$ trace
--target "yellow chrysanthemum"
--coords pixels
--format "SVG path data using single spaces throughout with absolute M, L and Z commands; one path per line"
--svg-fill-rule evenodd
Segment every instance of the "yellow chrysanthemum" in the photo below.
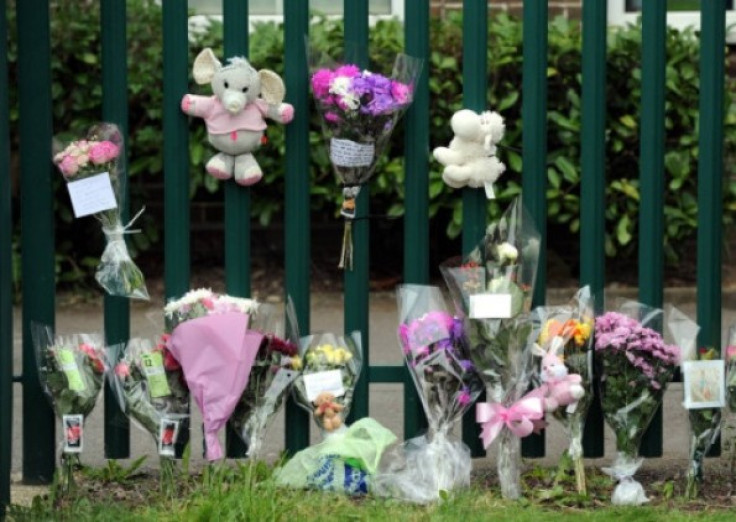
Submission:
M 291 357 L 291 365 L 292 369 L 297 370 L 297 371 L 302 369 L 303 365 L 301 358 L 298 355 L 296 356 Z

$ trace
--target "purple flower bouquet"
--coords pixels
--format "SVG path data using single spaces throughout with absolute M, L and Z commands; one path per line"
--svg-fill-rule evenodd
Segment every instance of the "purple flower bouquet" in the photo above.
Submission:
M 627 302 L 616 312 L 609 312 L 597 318 L 595 328 L 595 349 L 600 378 L 601 404 L 605 419 L 615 433 L 617 454 L 613 467 L 603 470 L 619 481 L 613 495 L 613 503 L 620 505 L 638 505 L 647 501 L 643 486 L 632 478 L 642 461 L 638 457 L 641 439 L 663 399 L 667 385 L 680 361 L 680 348 L 665 343 L 661 334 L 654 330 L 662 321 L 662 310 L 651 309 L 634 302 Z
M 440 289 L 432 286 L 404 285 L 397 290 L 400 314 L 399 339 L 409 371 L 412 376 L 429 423 L 429 434 L 408 441 L 399 451 L 398 458 L 391 459 L 390 467 L 376 479 L 378 492 L 416 502 L 423 503 L 439 499 L 440 491 L 448 491 L 469 485 L 471 466 L 470 451 L 464 443 L 451 437 L 452 429 L 481 393 L 483 385 L 470 359 L 462 320 L 447 313 Z
M 312 68 L 311 86 L 327 143 L 330 160 L 343 186 L 343 201 L 341 213 L 346 220 L 340 268 L 352 268 L 352 221 L 356 216 L 356 198 L 362 186 L 369 180 L 399 118 L 412 102 L 415 81 L 421 70 L 421 60 L 401 54 L 396 58 L 391 77 L 361 69 L 355 65 L 349 64 L 338 66 L 333 64 L 325 65 L 326 60 L 320 57 L 316 60 L 322 64 Z

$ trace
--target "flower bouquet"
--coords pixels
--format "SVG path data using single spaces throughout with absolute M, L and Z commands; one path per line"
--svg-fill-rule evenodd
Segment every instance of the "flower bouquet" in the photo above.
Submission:
M 67 492 L 74 486 L 73 473 L 74 468 L 79 465 L 79 455 L 83 450 L 84 423 L 94 407 L 104 380 L 105 369 L 103 344 L 100 336 L 89 334 L 78 334 L 67 336 L 54 336 L 52 329 L 47 326 L 36 325 L 32 328 L 40 382 L 57 416 L 61 420 L 64 439 L 61 459 L 63 468 L 61 479 L 62 486 Z
M 165 319 L 166 329 L 171 335 L 167 342 L 168 349 L 181 366 L 188 387 L 202 414 L 205 434 L 206 458 L 211 461 L 221 459 L 224 455 L 217 434 L 228 420 L 247 385 L 251 368 L 263 340 L 263 334 L 248 330 L 250 314 L 257 313 L 258 306 L 255 301 L 216 294 L 208 290 L 203 289 L 190 292 L 180 299 L 165 306 Z
M 472 361 L 485 384 L 488 403 L 479 403 L 476 407 L 476 418 L 483 428 L 481 437 L 486 448 L 494 439 L 499 438 L 497 464 L 502 493 L 505 498 L 518 498 L 520 494 L 520 439 L 541 427 L 544 414 L 542 400 L 537 392 L 527 393 L 533 374 L 533 362 L 531 346 L 532 322 L 529 313 L 538 260 L 539 236 L 530 217 L 523 209 L 520 199 L 516 199 L 497 223 L 490 224 L 484 238 L 465 260 L 449 260 L 440 267 L 454 301 L 457 314 L 463 317 Z
M 350 409 L 355 386 L 361 370 L 360 336 L 355 331 L 351 336 L 345 337 L 327 333 L 303 337 L 300 342 L 303 371 L 295 381 L 293 387 L 297 402 L 311 414 L 323 435 L 322 442 L 304 449 L 293 456 L 275 475 L 279 485 L 295 488 L 309 488 L 353 494 L 364 494 L 369 490 L 371 478 L 376 471 L 385 448 L 395 441 L 395 435 L 371 418 L 364 418 L 347 427 L 344 422 Z
M 108 377 L 115 392 L 123 412 L 152 436 L 157 446 L 161 467 L 161 486 L 164 491 L 173 491 L 173 479 L 175 467 L 175 446 L 181 434 L 185 433 L 188 428 L 189 410 L 189 391 L 184 380 L 181 367 L 165 345 L 170 335 L 164 334 L 157 343 L 137 338 L 129 340 L 127 347 L 121 346 L 112 347 L 109 354 L 110 358 Z
M 361 69 L 355 65 L 349 64 L 338 66 L 321 56 L 311 61 L 318 63 L 312 67 L 311 85 L 317 108 L 321 116 L 323 131 L 327 143 L 330 160 L 343 187 L 343 200 L 341 213 L 345 220 L 345 230 L 339 268 L 352 269 L 352 220 L 359 216 L 356 207 L 356 199 L 363 185 L 368 182 L 399 118 L 412 102 L 415 81 L 421 70 L 421 60 L 401 54 L 396 57 L 391 77 Z
M 470 451 L 462 441 L 452 439 L 451 432 L 458 421 L 471 406 L 483 389 L 483 385 L 471 361 L 464 335 L 463 320 L 447 313 L 440 288 L 431 286 L 405 285 L 398 288 L 399 317 L 399 340 L 409 370 L 412 376 L 429 423 L 428 434 L 409 440 L 394 453 L 387 456 L 388 467 L 376 477 L 376 492 L 386 496 L 397 496 L 406 500 L 422 503 L 438 500 L 441 492 L 469 486 L 471 466 Z
M 617 312 L 609 312 L 597 318 L 595 324 L 595 344 L 596 362 L 599 369 L 602 410 L 606 421 L 615 433 L 617 453 L 613 466 L 603 470 L 620 482 L 614 490 L 612 502 L 618 505 L 638 505 L 647 501 L 642 485 L 632 478 L 642 461 L 638 456 L 641 439 L 662 401 L 666 388 L 680 360 L 680 350 L 677 346 L 665 344 L 661 334 L 651 328 L 661 324 L 662 310 L 651 309 L 634 302 L 625 302 Z
M 567 452 L 568 457 L 572 460 L 578 493 L 585 494 L 587 490 L 583 457 L 582 437 L 587 413 L 593 398 L 592 382 L 593 376 L 592 366 L 593 354 L 591 347 L 594 314 L 589 287 L 583 287 L 568 306 L 542 307 L 536 308 L 533 312 L 535 332 L 539 332 L 533 351 L 541 357 L 540 372 L 538 377 L 539 387 L 543 391 L 546 411 L 551 413 L 563 426 L 570 442 Z
M 124 157 L 124 144 L 122 134 L 116 125 L 102 122 L 92 127 L 85 138 L 72 142 L 63 148 L 55 141 L 53 161 L 62 174 L 67 184 L 76 218 L 93 214 L 101 223 L 106 239 L 106 245 L 95 273 L 96 281 L 111 295 L 148 300 L 149 298 L 143 274 L 131 258 L 123 235 L 136 232 L 130 228 L 143 211 L 142 209 L 127 225 L 123 226 L 119 207 L 125 192 L 123 175 L 120 158 Z
M 293 306 L 290 301 L 286 308 L 290 330 L 288 335 L 284 334 L 284 324 L 276 318 L 284 316 L 272 306 L 264 304 L 259 305 L 257 314 L 252 318 L 251 329 L 264 334 L 264 339 L 256 355 L 247 385 L 230 418 L 229 423 L 247 445 L 247 456 L 252 458 L 258 455 L 265 438 L 265 433 L 270 421 L 282 403 L 283 399 L 290 390 L 291 384 L 297 377 L 302 366 L 302 361 L 298 354 L 299 335 Z
M 732 325 L 729 329 L 727 346 L 725 352 L 726 390 L 726 420 L 723 425 L 724 432 L 724 450 L 729 451 L 729 472 L 730 478 L 729 495 L 733 493 L 736 481 L 736 420 L 734 420 L 734 414 L 736 414 L 736 325 Z

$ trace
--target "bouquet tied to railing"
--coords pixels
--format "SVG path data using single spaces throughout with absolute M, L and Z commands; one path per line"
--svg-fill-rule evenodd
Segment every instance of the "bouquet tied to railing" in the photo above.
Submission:
M 470 358 L 462 319 L 448 314 L 440 288 L 432 286 L 404 285 L 398 288 L 399 324 L 398 336 L 408 370 L 411 374 L 429 424 L 428 433 L 412 439 L 384 457 L 385 463 L 375 481 L 377 493 L 419 503 L 438 500 L 442 491 L 448 492 L 469 485 L 472 465 L 469 450 L 463 442 L 452 437 L 453 428 L 482 392 L 483 385 Z
M 207 289 L 192 290 L 178 300 L 168 303 L 164 309 L 166 330 L 170 335 L 166 347 L 181 366 L 188 388 L 202 415 L 203 419 L 207 461 L 213 461 L 225 457 L 217 434 L 229 419 L 248 383 L 250 372 L 263 340 L 263 334 L 248 329 L 251 317 L 258 313 L 258 303 L 254 300 L 217 294 Z
M 123 226 L 120 209 L 125 193 L 125 178 L 122 165 L 124 161 L 124 142 L 122 134 L 116 125 L 109 123 L 100 123 L 92 127 L 85 138 L 74 141 L 65 146 L 55 139 L 53 161 L 67 182 L 75 217 L 94 215 L 101 223 L 106 242 L 95 276 L 99 284 L 111 295 L 148 300 L 149 298 L 143 274 L 131 257 L 126 246 L 125 235 L 138 232 L 130 229 L 143 210 Z
M 600 378 L 601 406 L 606 421 L 615 433 L 617 454 L 612 466 L 603 470 L 619 482 L 613 493 L 612 502 L 617 505 L 638 505 L 648 501 L 642 486 L 633 477 L 643 461 L 638 456 L 641 440 L 655 413 L 661 404 L 667 386 L 680 362 L 680 349 L 676 346 L 666 344 L 661 334 L 655 330 L 662 327 L 663 310 L 650 308 L 635 302 L 627 301 L 620 306 L 616 312 L 609 312 L 595 319 L 595 356 Z
M 312 415 L 323 436 L 323 441 L 304 449 L 297 453 L 276 472 L 276 480 L 279 485 L 295 488 L 308 488 L 326 491 L 333 491 L 354 495 L 367 493 L 385 448 L 395 441 L 395 435 L 371 418 L 363 418 L 349 426 L 344 423 L 351 406 L 355 388 L 362 365 L 362 353 L 358 331 L 348 336 L 323 333 L 302 337 L 300 341 L 300 354 L 303 366 L 302 372 L 293 383 L 293 392 L 297 403 Z
M 184 441 L 189 428 L 189 391 L 185 382 L 181 367 L 166 346 L 169 336 L 165 334 L 153 341 L 139 338 L 132 339 L 125 345 L 117 345 L 109 349 L 108 377 L 123 412 L 139 426 L 153 437 L 160 459 L 161 490 L 166 493 L 174 492 L 174 484 L 176 447 Z
M 518 197 L 498 221 L 489 225 L 480 244 L 463 260 L 451 260 L 440 266 L 456 307 L 456 313 L 463 318 L 470 348 L 470 357 L 485 385 L 488 402 L 476 404 L 476 419 L 482 427 L 481 437 L 485 448 L 498 439 L 498 455 L 497 464 L 502 493 L 505 498 L 517 498 L 521 495 L 520 476 L 521 462 L 520 439 L 541 428 L 544 414 L 542 399 L 537 391 L 528 393 L 533 373 L 532 343 L 532 322 L 529 313 L 539 254 L 539 235 L 530 216 L 524 210 Z
M 84 447 L 84 423 L 94 408 L 102 386 L 106 369 L 103 344 L 101 336 L 94 334 L 77 334 L 65 336 L 55 336 L 50 326 L 34 325 L 32 331 L 40 383 L 62 425 L 63 443 L 61 455 L 62 468 L 60 477 L 63 491 L 68 492 L 74 487 L 73 470 L 80 465 L 79 457 Z
M 346 221 L 339 267 L 352 269 L 352 220 L 363 217 L 356 207 L 357 197 L 363 185 L 369 181 L 399 119 L 412 102 L 415 82 L 421 70 L 422 61 L 402 54 L 397 55 L 391 76 L 364 70 L 353 64 L 347 63 L 339 66 L 324 55 L 315 52 L 310 59 L 311 87 L 319 113 L 331 163 L 342 185 L 343 200 L 341 214 Z
M 567 459 L 561 459 L 561 467 L 571 459 L 575 474 L 577 491 L 583 494 L 587 492 L 583 455 L 583 431 L 587 414 L 593 397 L 593 355 L 591 343 L 594 324 L 593 304 L 590 288 L 586 286 L 578 291 L 570 304 L 562 306 L 538 307 L 532 313 L 536 335 L 535 353 L 541 357 L 538 374 L 535 378 L 545 403 L 545 411 L 552 414 L 563 426 L 570 441 L 567 451 Z

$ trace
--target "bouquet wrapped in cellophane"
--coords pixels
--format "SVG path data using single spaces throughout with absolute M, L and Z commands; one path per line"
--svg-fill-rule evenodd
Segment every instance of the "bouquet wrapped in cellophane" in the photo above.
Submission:
M 538 307 L 533 311 L 534 327 L 538 333 L 534 349 L 541 358 L 539 375 L 536 379 L 543 394 L 546 412 L 551 413 L 563 426 L 570 441 L 566 454 L 572 462 L 575 474 L 577 492 L 586 494 L 586 485 L 582 445 L 583 431 L 588 410 L 592 401 L 593 393 L 593 355 L 591 343 L 594 324 L 593 302 L 590 292 L 590 288 L 586 286 L 577 292 L 570 304 L 562 306 Z M 568 461 L 563 458 L 561 464 Z
M 203 419 L 207 461 L 222 459 L 224 455 L 217 433 L 229 419 L 248 384 L 250 372 L 263 340 L 263 334 L 248 329 L 252 316 L 258 313 L 258 303 L 250 299 L 240 298 L 217 294 L 206 289 L 192 290 L 178 300 L 168 303 L 165 308 L 165 329 L 170 335 L 166 347 L 180 364 L 191 395 L 200 409 Z
M 733 492 L 736 488 L 736 325 L 732 325 L 729 329 L 727 343 L 725 350 L 725 380 L 726 408 L 723 412 L 725 417 L 723 424 L 723 444 L 724 450 L 729 452 L 729 494 L 733 494 Z
M 595 357 L 599 372 L 602 410 L 606 421 L 615 433 L 617 454 L 612 466 L 603 470 L 619 482 L 613 493 L 612 502 L 618 505 L 638 505 L 648 501 L 643 488 L 633 477 L 643 461 L 638 455 L 642 437 L 662 401 L 667 385 L 680 361 L 680 349 L 676 346 L 666 344 L 661 334 L 655 330 L 662 327 L 662 310 L 650 308 L 638 303 L 629 301 L 622 304 L 616 312 L 609 312 L 595 319 Z
M 429 423 L 429 430 L 427 434 L 411 439 L 384 457 L 385 464 L 376 478 L 374 492 L 386 496 L 396 497 L 413 502 L 422 503 L 439 500 L 441 491 L 448 492 L 469 485 L 472 466 L 469 449 L 462 441 L 453 438 L 452 430 L 482 391 L 483 385 L 471 362 L 462 320 L 447 312 L 442 294 L 438 286 L 404 285 L 397 290 L 399 309 L 399 342 Z
M 345 220 L 345 230 L 339 267 L 352 269 L 352 220 L 360 216 L 356 208 L 356 199 L 363 185 L 369 181 L 400 117 L 412 102 L 415 82 L 421 70 L 422 61 L 402 54 L 397 55 L 391 76 L 365 70 L 348 63 L 339 66 L 323 55 L 316 53 L 310 59 L 311 86 L 327 143 L 330 160 L 342 185 L 343 199 L 341 213 Z
M 527 393 L 533 376 L 532 337 L 532 321 L 529 313 L 539 254 L 539 235 L 530 216 L 525 211 L 518 197 L 498 221 L 489 225 L 482 241 L 464 260 L 450 260 L 440 267 L 451 293 L 458 314 L 463 317 L 472 361 L 486 386 L 487 403 L 476 404 L 476 420 L 484 427 L 481 435 L 485 448 L 498 438 L 498 455 L 497 464 L 502 493 L 505 498 L 517 498 L 521 495 L 520 476 L 521 464 L 520 439 L 541 427 L 544 415 L 543 404 L 538 392 Z
M 175 460 L 177 443 L 187 435 L 189 416 L 189 391 L 184 378 L 181 367 L 166 346 L 170 334 L 165 334 L 153 341 L 139 338 L 131 339 L 126 345 L 119 345 L 111 348 L 108 353 L 110 361 L 108 375 L 112 388 L 115 392 L 122 411 L 138 425 L 153 437 L 160 458 L 161 472 L 161 487 L 164 492 L 172 492 L 174 487 Z
M 276 472 L 276 482 L 282 486 L 340 492 L 352 495 L 367 493 L 385 448 L 395 441 L 395 435 L 371 418 L 363 418 L 349 426 L 345 424 L 362 364 L 362 356 L 359 333 L 355 332 L 349 336 L 341 336 L 330 333 L 315 334 L 300 339 L 300 354 L 303 366 L 302 372 L 293 383 L 293 390 L 297 403 L 311 414 L 323 435 L 323 441 L 298 452 Z
M 303 364 L 299 355 L 299 333 L 293 306 L 290 300 L 285 307 L 285 314 L 272 305 L 260 304 L 256 313 L 252 317 L 250 328 L 264 335 L 264 339 L 255 358 L 247 385 L 230 418 L 229 423 L 247 445 L 247 457 L 252 458 L 258 456 L 263 444 L 268 425 L 282 403 L 284 398 L 291 389 L 291 384 L 297 377 Z M 286 324 L 283 319 L 286 314 Z
M 119 208 L 123 203 L 125 177 L 122 170 L 124 154 L 124 142 L 122 134 L 116 125 L 109 123 L 101 123 L 93 126 L 85 138 L 74 141 L 65 146 L 55 139 L 53 161 L 67 182 L 75 217 L 94 215 L 101 223 L 107 242 L 95 275 L 99 284 L 111 295 L 148 300 L 149 298 L 143 274 L 131 258 L 126 245 L 124 236 L 138 231 L 129 229 L 142 211 L 123 227 Z
M 73 471 L 79 464 L 79 458 L 84 446 L 84 423 L 94 408 L 103 383 L 106 368 L 104 360 L 104 346 L 101 336 L 94 334 L 77 334 L 65 336 L 55 336 L 51 327 L 42 325 L 33 325 L 32 331 L 40 383 L 62 425 L 62 433 L 64 437 L 61 459 L 62 464 L 61 481 L 63 489 L 67 492 L 74 486 Z

